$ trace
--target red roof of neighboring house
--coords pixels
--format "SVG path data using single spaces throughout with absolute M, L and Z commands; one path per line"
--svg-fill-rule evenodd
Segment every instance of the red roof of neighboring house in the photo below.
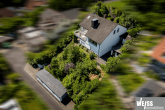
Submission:
M 163 54 L 165 56 L 165 36 L 160 43 L 160 44 L 157 45 L 154 49 L 152 55 L 151 53 L 151 57 L 152 57 L 158 61 L 165 64 L 165 57 L 163 57 Z
M 14 12 L 6 8 L 2 8 L 1 10 L 0 8 L 0 18 L 7 17 L 11 17 L 15 16 Z
M 27 0 L 27 3 L 25 5 L 26 9 L 31 9 L 29 10 L 33 9 L 38 6 L 45 5 L 46 5 L 46 0 Z

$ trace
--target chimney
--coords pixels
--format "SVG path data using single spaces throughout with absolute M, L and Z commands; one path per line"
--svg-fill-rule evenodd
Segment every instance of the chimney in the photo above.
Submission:
M 91 23 L 91 27 L 94 28 L 98 25 L 98 19 L 96 18 L 94 19 L 92 19 Z

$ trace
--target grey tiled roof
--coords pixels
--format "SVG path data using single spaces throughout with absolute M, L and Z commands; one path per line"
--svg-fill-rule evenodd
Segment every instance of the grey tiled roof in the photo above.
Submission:
M 161 86 L 158 82 L 153 80 L 150 80 L 148 81 L 141 87 L 136 91 L 132 93 L 132 95 L 138 97 L 136 96 L 141 97 L 148 97 L 146 96 L 152 97 L 156 97 L 162 94 L 163 93 L 165 93 L 165 87 Z
M 36 75 L 39 79 L 43 81 L 45 84 L 46 85 L 59 97 L 62 97 L 67 91 L 63 86 L 59 80 L 55 78 L 53 78 L 55 77 L 51 75 L 47 70 L 43 69 L 44 70 L 39 71 Z
M 100 44 L 104 41 L 107 36 L 111 33 L 118 24 L 108 20 L 104 18 L 97 16 L 99 15 L 93 14 L 89 14 L 79 25 L 87 29 L 88 31 L 86 34 L 86 36 L 93 40 L 94 41 Z M 91 26 L 91 20 L 94 19 L 97 18 L 98 20 L 99 26 L 98 24 L 97 28 L 93 29 Z M 90 18 L 87 17 L 90 16 Z
M 13 38 L 12 37 L 4 36 L 0 36 L 0 43 L 7 42 L 5 41 L 13 40 Z

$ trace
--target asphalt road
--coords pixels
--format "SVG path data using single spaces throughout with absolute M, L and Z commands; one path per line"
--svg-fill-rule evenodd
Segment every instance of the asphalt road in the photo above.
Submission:
M 22 77 L 25 82 L 36 92 L 47 105 L 51 110 L 63 110 L 63 108 L 48 94 L 39 84 L 24 71 L 24 68 L 26 63 L 26 59 L 24 55 L 24 51 L 20 49 L 15 47 L 16 48 L 14 48 L 10 50 L 6 53 L 5 52 L 4 56 L 7 60 L 14 72 L 19 73 Z

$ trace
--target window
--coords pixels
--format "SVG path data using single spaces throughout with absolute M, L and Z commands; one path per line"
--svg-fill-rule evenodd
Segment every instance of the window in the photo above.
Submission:
M 116 31 L 115 29 L 113 35 L 114 35 Z
M 117 34 L 119 32 L 119 28 L 118 27 Z
M 97 43 L 94 41 L 90 39 L 89 41 L 96 46 L 97 46 Z

